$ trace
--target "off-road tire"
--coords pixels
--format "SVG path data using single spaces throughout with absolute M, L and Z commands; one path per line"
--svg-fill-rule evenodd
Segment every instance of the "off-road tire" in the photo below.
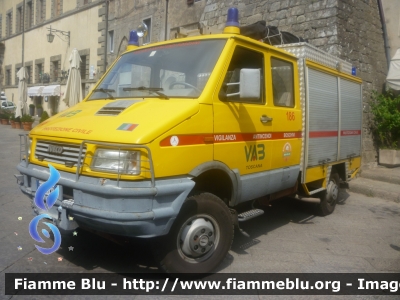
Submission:
M 178 216 L 173 225 L 168 235 L 159 240 L 157 249 L 155 249 L 155 255 L 160 264 L 160 266 L 166 273 L 206 273 L 210 272 L 218 266 L 223 260 L 227 254 L 232 244 L 234 233 L 234 228 L 230 211 L 227 206 L 221 199 L 214 195 L 209 193 L 202 193 L 190 197 L 185 201 Z
M 317 213 L 322 216 L 325 216 L 330 214 L 333 213 L 333 212 L 338 201 L 339 196 L 340 184 L 340 179 L 338 174 L 336 173 L 332 173 L 330 177 L 329 181 L 327 185 L 327 190 L 321 193 L 320 196 L 320 200 L 321 200 L 317 207 Z

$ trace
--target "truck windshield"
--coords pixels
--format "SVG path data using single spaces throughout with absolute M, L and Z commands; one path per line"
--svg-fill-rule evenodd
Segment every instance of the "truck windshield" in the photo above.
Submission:
M 199 97 L 219 57 L 226 42 L 226 39 L 210 40 L 183 42 L 142 49 L 127 53 L 121 56 L 118 61 L 100 83 L 90 96 L 89 100 L 141 97 L 139 98 L 152 97 L 167 99 L 171 97 L 188 98 L 195 98 Z

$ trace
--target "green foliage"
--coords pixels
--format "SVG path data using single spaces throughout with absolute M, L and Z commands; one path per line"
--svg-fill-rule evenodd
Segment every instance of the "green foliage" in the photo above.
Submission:
M 30 109 L 32 106 L 34 109 L 35 105 L 33 104 L 29 104 Z
M 44 110 L 40 119 L 39 123 L 41 123 L 46 120 L 49 119 L 49 116 L 47 112 L 45 111 Z
M 24 114 L 21 118 L 21 122 L 33 122 L 34 120 L 30 115 Z
M 40 109 L 38 108 L 42 109 L 43 108 L 41 104 L 39 104 L 35 107 L 37 108 Z
M 0 119 L 9 119 L 12 114 L 12 113 L 6 110 L 2 109 L 0 109 Z
M 372 130 L 377 141 L 379 147 L 384 148 L 395 149 L 399 149 L 400 145 L 400 96 L 394 96 L 392 92 L 390 91 L 383 94 L 378 94 L 377 92 L 373 92 L 371 106 L 371 110 L 374 116 L 372 123 Z

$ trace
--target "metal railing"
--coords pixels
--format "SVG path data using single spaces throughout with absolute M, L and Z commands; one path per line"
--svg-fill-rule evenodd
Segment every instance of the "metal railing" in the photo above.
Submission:
M 27 167 L 29 163 L 29 149 L 30 145 L 27 132 L 22 134 L 19 134 L 20 140 L 20 161 L 22 161 L 25 156 L 25 166 Z

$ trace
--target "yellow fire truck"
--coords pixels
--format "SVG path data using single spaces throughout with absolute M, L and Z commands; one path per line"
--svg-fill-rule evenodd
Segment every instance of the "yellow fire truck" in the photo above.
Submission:
M 235 226 L 263 213 L 262 206 L 272 200 L 286 196 L 314 198 L 319 211 L 323 216 L 332 213 L 338 200 L 339 184 L 347 181 L 355 175 L 361 164 L 362 94 L 361 80 L 352 75 L 352 65 L 304 42 L 275 47 L 240 34 L 237 20 L 229 20 L 223 33 L 182 38 L 139 47 L 137 33 L 133 31 L 127 50 L 113 64 L 86 98 L 80 103 L 38 125 L 21 142 L 24 154 L 17 168 L 21 174 L 16 175 L 21 190 L 32 199 L 39 185 L 49 178 L 49 163 L 60 173 L 59 197 L 50 211 L 46 211 L 61 230 L 73 230 L 78 227 L 94 232 L 137 238 L 163 238 L 163 244 L 157 253 L 161 266 L 168 272 L 210 272 L 223 260 L 230 248 Z M 45 213 L 32 204 L 35 214 Z

